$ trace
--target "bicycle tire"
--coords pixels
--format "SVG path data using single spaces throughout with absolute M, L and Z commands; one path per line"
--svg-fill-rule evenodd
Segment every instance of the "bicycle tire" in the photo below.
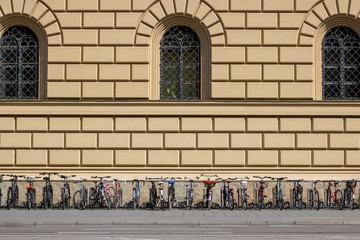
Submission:
M 303 205 L 303 195 L 301 191 L 299 194 L 300 195 L 299 198 L 299 204 L 298 209 L 301 210 Z
M 12 196 L 11 198 L 12 192 L 12 190 L 8 189 L 7 194 L 7 209 L 10 209 L 11 207 L 11 200 Z
M 230 194 L 229 205 L 230 210 L 233 210 L 234 208 L 234 198 L 233 194 Z
M 118 204 L 118 205 L 121 209 L 123 206 L 123 194 L 122 189 L 119 189 L 118 200 L 117 198 Z
M 314 197 L 313 202 L 314 200 L 313 207 L 317 210 L 321 209 L 320 208 L 320 201 L 319 194 L 317 190 L 315 190 L 314 193 Z
M 137 206 L 137 199 L 136 194 L 136 190 L 133 190 L 133 210 L 135 210 Z
M 329 189 L 327 189 L 327 196 L 326 194 L 327 197 L 326 202 L 326 206 L 327 208 L 331 208 L 332 204 L 332 198 L 331 193 Z
M 350 199 L 350 209 L 353 210 L 354 210 L 354 202 L 355 200 L 352 196 Z
M 171 210 L 172 206 L 172 195 L 170 192 L 168 195 L 168 209 Z
M 343 209 L 343 201 L 342 192 L 339 190 L 337 190 L 336 193 L 336 200 L 337 200 L 336 204 L 340 211 L 341 210 Z
M 261 194 L 261 190 L 258 190 L 258 207 L 260 211 L 263 207 L 263 200 L 264 200 Z
M 86 205 L 86 200 L 87 196 L 86 192 L 84 193 L 83 194 L 81 190 L 79 190 L 75 192 L 73 197 L 73 201 L 75 208 L 80 209 L 78 210 L 82 210 L 85 209 Z
M 283 204 L 284 204 L 283 200 L 282 189 L 279 189 L 278 198 L 278 203 L 277 204 L 279 209 L 282 210 L 283 208 Z
M 65 196 L 65 190 L 63 189 L 61 189 L 61 207 L 64 211 L 66 203 Z
M 207 200 L 207 209 L 210 210 L 211 208 L 212 195 L 212 191 L 210 190 L 208 191 Z
M 28 210 L 31 210 L 31 206 L 32 208 L 31 204 L 31 200 L 30 191 L 27 191 L 27 195 L 26 193 L 27 197 L 27 206 Z
M 43 188 L 43 206 L 44 210 L 47 210 L 47 206 L 48 208 L 47 203 L 47 192 L 46 188 Z
M 95 209 L 95 207 L 97 202 L 96 197 L 96 191 L 95 189 L 91 189 L 89 193 L 89 205 L 90 209 Z

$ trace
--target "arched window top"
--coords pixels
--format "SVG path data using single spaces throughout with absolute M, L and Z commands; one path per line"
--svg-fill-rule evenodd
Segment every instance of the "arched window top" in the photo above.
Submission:
M 6 30 L 1 37 L 0 42 L 0 65 L 1 69 L 0 74 L 0 99 L 38 99 L 38 69 L 39 61 L 38 52 L 39 48 L 38 39 L 34 33 L 29 28 L 22 26 L 13 26 Z
M 201 88 L 200 85 L 201 78 L 200 65 L 200 42 L 195 32 L 188 27 L 180 26 L 175 26 L 177 27 L 170 28 L 163 36 L 160 43 L 160 98 L 164 100 L 199 100 Z
M 360 100 L 360 38 L 354 31 L 349 28 L 343 27 L 336 27 L 327 32 L 322 42 L 322 82 L 323 100 Z

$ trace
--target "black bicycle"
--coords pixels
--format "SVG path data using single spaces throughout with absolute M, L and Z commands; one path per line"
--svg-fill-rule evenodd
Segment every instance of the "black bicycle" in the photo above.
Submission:
M 316 187 L 316 185 L 319 181 L 317 180 L 315 180 L 311 182 L 311 188 L 309 192 L 309 196 L 308 199 L 309 203 L 309 207 L 313 208 L 317 210 L 319 210 L 320 206 L 320 202 L 319 193 Z
M 292 203 L 294 208 L 298 208 L 300 210 L 302 209 L 303 203 L 303 188 L 300 183 L 300 182 L 304 180 L 302 179 L 298 180 L 289 180 L 289 182 L 293 182 L 294 184 L 294 188 L 292 190 L 292 197 L 293 195 Z
M 0 187 L 0 209 L 2 206 L 2 201 L 1 203 L 2 195 L 2 190 Z M 0 174 L 0 182 L 1 184 L 3 180 L 3 176 L 5 176 L 5 174 Z
M 88 192 L 86 186 L 86 180 L 88 179 L 83 178 L 79 178 L 81 179 L 80 184 L 81 182 L 81 186 L 80 190 L 79 190 L 74 193 L 73 200 L 75 208 L 82 210 L 85 209 L 88 204 Z M 75 182 L 73 183 L 77 183 L 79 182 Z
M 74 177 L 77 175 L 72 175 L 68 176 L 64 175 L 59 175 L 60 178 L 64 179 L 65 183 L 64 184 L 61 188 L 61 194 L 60 192 L 61 200 L 60 204 L 62 209 L 69 208 L 70 208 L 71 204 L 71 194 L 69 180 L 70 177 Z
M 23 177 L 25 177 L 22 175 L 5 175 L 11 177 L 10 182 L 11 180 L 11 185 L 12 186 L 8 187 L 7 196 L 7 206 L 6 204 L 7 209 L 9 209 L 13 207 L 15 208 L 18 207 L 19 195 L 19 191 L 17 181 L 18 183 L 18 178 Z
M 45 210 L 49 208 L 53 208 L 54 207 L 53 202 L 53 188 L 51 184 L 51 175 L 58 175 L 58 173 L 52 173 L 42 172 L 44 173 L 40 173 L 40 175 L 48 175 L 42 178 L 45 180 L 45 184 L 42 189 L 43 200 L 42 205 Z

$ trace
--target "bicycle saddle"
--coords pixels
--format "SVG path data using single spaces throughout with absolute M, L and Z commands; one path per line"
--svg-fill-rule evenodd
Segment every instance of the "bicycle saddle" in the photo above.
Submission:
M 168 184 L 175 184 L 175 181 L 168 181 Z

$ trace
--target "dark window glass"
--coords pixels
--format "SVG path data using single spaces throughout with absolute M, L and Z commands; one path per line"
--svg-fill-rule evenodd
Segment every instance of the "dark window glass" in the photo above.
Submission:
M 323 100 L 360 100 L 360 40 L 357 34 L 351 29 L 344 27 L 338 27 L 330 30 L 325 36 L 322 43 L 322 84 Z
M 28 28 L 21 26 L 15 26 L 6 30 L 2 36 L 0 42 L 0 99 L 38 99 L 38 40 L 35 34 Z
M 160 99 L 165 100 L 200 100 L 200 44 L 197 35 L 189 28 L 181 26 L 177 26 L 172 28 L 165 33 L 161 41 L 160 50 Z

